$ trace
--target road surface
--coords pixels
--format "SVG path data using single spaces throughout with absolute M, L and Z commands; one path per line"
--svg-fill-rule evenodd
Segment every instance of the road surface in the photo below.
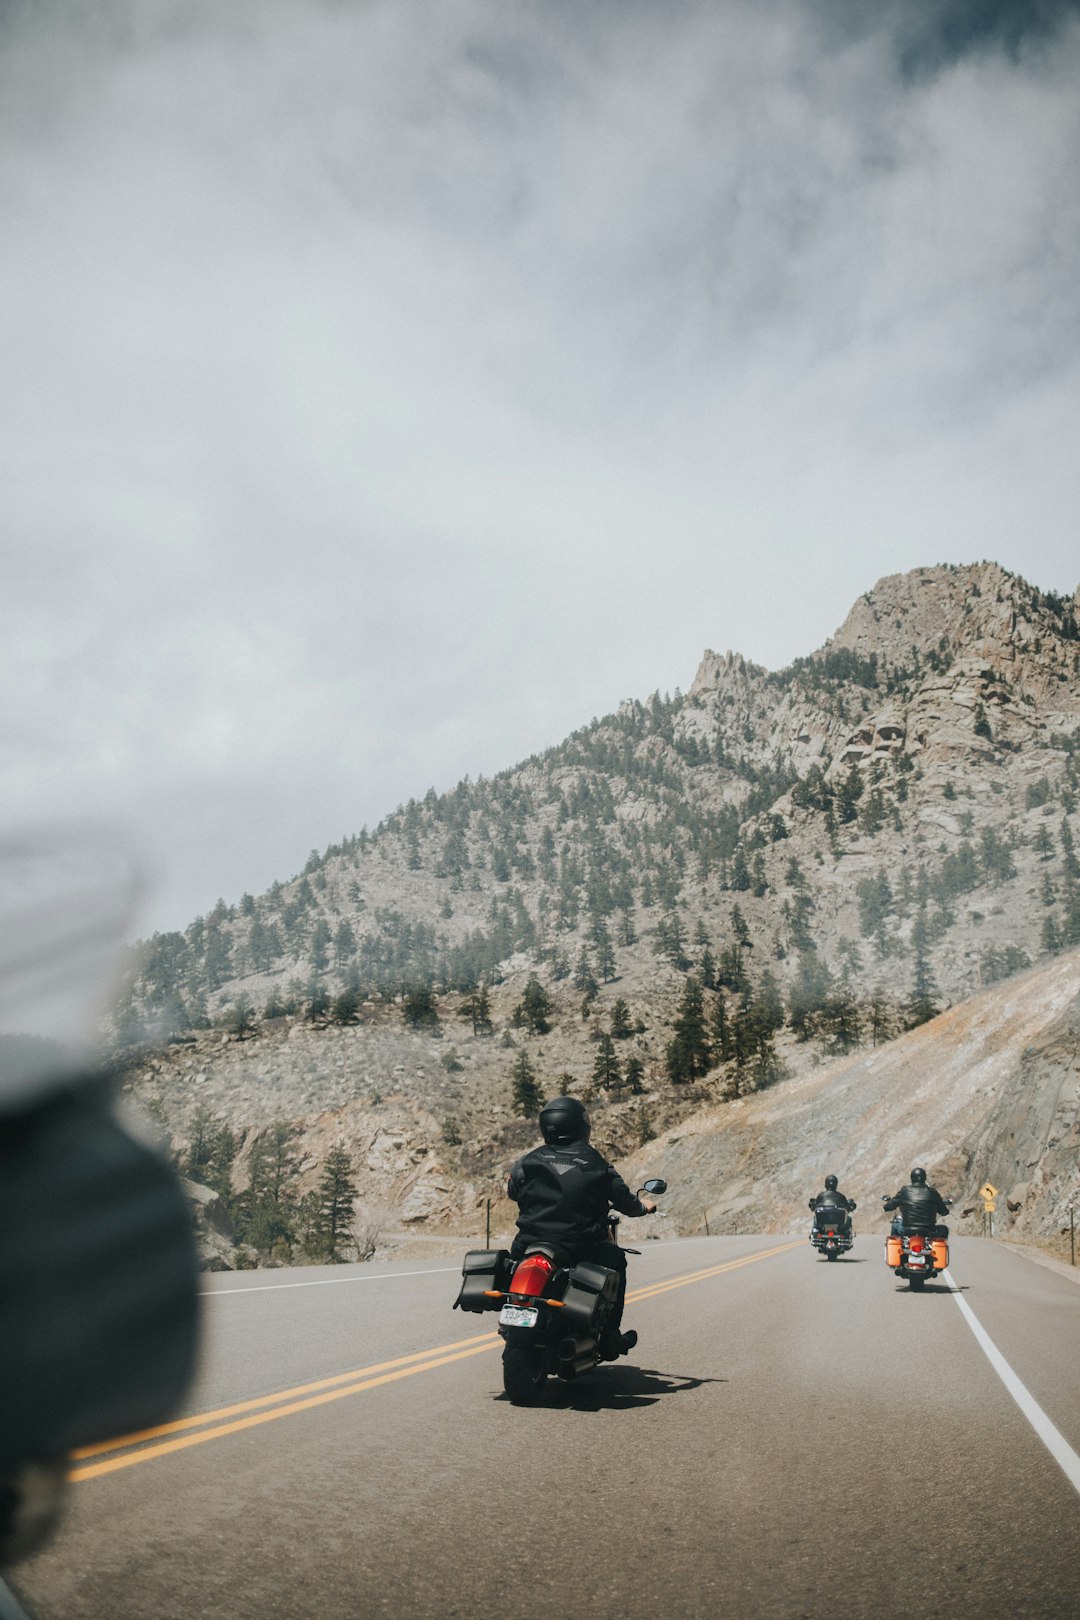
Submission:
M 39 1620 L 334 1620 L 394 1616 L 569 1620 L 570 1616 L 839 1617 L 1076 1616 L 1080 1600 L 1080 1285 L 995 1243 L 955 1240 L 950 1278 L 913 1295 L 884 1267 L 879 1238 L 858 1238 L 853 1255 L 828 1264 L 802 1239 L 765 1236 L 650 1242 L 632 1263 L 627 1320 L 642 1336 L 631 1362 L 600 1368 L 569 1387 L 553 1382 L 540 1408 L 516 1409 L 502 1398 L 498 1345 L 489 1319 L 451 1313 L 458 1268 L 443 1261 L 222 1275 L 206 1278 L 204 1371 L 184 1421 L 135 1443 L 78 1460 L 64 1529 L 48 1549 L 12 1573 L 26 1605 Z

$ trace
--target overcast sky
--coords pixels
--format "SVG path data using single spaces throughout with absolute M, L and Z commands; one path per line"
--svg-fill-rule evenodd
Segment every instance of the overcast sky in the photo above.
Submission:
M 9 0 L 0 10 L 0 530 L 0 799 L 5 826 L 74 812 L 121 821 L 155 873 L 139 931 L 171 927 L 300 869 L 310 849 L 375 822 L 402 800 L 510 765 L 630 697 L 688 686 L 706 646 L 777 667 L 821 644 L 878 576 L 924 564 L 993 557 L 1045 588 L 1072 591 L 1079 581 L 1080 27 L 1075 4 L 832 0 L 533 0 Z

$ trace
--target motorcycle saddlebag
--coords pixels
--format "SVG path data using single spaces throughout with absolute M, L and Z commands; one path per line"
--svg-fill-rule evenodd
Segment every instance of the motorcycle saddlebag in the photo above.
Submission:
M 931 1243 L 934 1265 L 937 1271 L 942 1271 L 947 1267 L 949 1262 L 948 1244 L 946 1240 L 941 1238 L 934 1238 Z
M 572 1338 L 584 1338 L 597 1335 L 618 1295 L 618 1273 L 594 1262 L 580 1261 L 572 1268 L 564 1297 L 564 1307 L 560 1315 L 560 1326 Z
M 493 1251 L 470 1251 L 464 1256 L 462 1285 L 453 1308 L 477 1313 L 499 1308 L 501 1301 L 486 1296 L 485 1290 L 507 1290 L 510 1274 L 510 1257 L 508 1249 Z
M 885 1239 L 886 1259 L 888 1266 L 894 1269 L 900 1266 L 902 1262 L 902 1241 L 900 1237 L 890 1235 Z

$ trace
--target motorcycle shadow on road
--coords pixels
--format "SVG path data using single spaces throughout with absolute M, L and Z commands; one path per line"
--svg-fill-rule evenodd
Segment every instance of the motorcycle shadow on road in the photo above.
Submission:
M 920 1290 L 913 1290 L 905 1283 L 898 1284 L 894 1290 L 894 1294 L 902 1296 L 925 1297 L 929 1296 L 948 1297 L 954 1294 L 969 1291 L 969 1285 L 956 1285 L 950 1286 L 944 1283 L 937 1283 L 928 1280 Z
M 724 1383 L 728 1380 L 666 1373 L 658 1370 L 612 1364 L 606 1366 L 595 1375 L 588 1372 L 570 1384 L 550 1379 L 536 1407 L 587 1412 L 606 1410 L 626 1410 L 651 1406 L 663 1397 L 692 1391 L 710 1383 Z M 506 1400 L 505 1395 L 499 1394 L 495 1399 Z

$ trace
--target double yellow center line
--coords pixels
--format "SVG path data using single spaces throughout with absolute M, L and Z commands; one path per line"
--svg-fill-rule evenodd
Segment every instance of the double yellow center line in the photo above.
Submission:
M 75 1452 L 69 1478 L 75 1483 L 93 1479 L 148 1461 L 231 1435 L 474 1356 L 500 1346 L 498 1334 L 484 1334 L 372 1365 L 180 1419 Z M 802 1239 L 628 1292 L 628 1302 L 641 1302 L 680 1287 L 688 1286 L 802 1246 Z

